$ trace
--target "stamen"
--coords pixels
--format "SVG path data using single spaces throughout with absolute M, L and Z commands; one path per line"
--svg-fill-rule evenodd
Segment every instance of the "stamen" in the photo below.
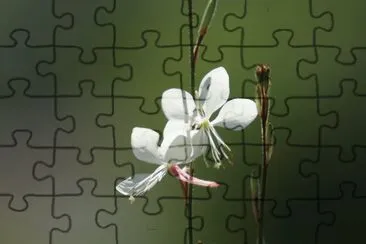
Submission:
M 228 151 L 231 151 L 230 147 L 223 141 L 217 132 L 212 125 L 210 125 L 210 129 L 215 137 L 218 141 L 220 145 L 224 146 Z
M 211 145 L 211 149 L 213 157 L 216 162 L 220 162 L 219 150 L 218 150 L 214 141 L 209 130 L 206 131 L 206 132 L 209 139 L 210 145 Z

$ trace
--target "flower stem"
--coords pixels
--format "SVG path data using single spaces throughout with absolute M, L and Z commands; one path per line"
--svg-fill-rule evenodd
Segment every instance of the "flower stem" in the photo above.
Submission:
M 192 0 L 188 0 L 188 11 L 189 25 L 189 29 L 190 57 L 190 71 L 191 94 L 195 94 L 195 63 L 196 55 L 194 50 L 193 29 L 193 5 Z M 193 221 L 192 214 L 193 211 L 192 206 L 192 184 L 188 184 L 188 200 L 186 208 L 187 206 L 188 216 L 188 242 L 189 244 L 193 244 L 193 232 L 192 219 Z M 193 179 L 194 172 L 193 168 L 193 164 L 191 161 L 190 164 L 190 174 Z M 188 143 L 191 143 L 191 139 L 190 142 Z
M 261 112 L 261 132 L 262 154 L 262 160 L 261 171 L 260 178 L 261 176 L 260 191 L 259 217 L 258 220 L 258 244 L 263 244 L 264 238 L 263 240 L 264 232 L 264 203 L 266 191 L 267 173 L 268 160 L 267 157 L 267 137 L 268 111 L 268 97 L 262 85 L 261 90 L 261 97 L 262 101 Z

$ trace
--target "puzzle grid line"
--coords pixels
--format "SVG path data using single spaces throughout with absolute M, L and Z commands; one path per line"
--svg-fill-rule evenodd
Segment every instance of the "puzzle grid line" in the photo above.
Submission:
M 187 243 L 186 217 L 179 185 L 174 179 L 168 178 L 133 205 L 114 190 L 116 182 L 138 172 L 149 172 L 153 168 L 136 159 L 130 150 L 129 137 L 133 126 L 149 127 L 161 132 L 165 122 L 160 103 L 162 91 L 172 87 L 189 88 L 188 35 L 187 2 L 166 0 L 133 2 L 118 0 L 103 2 L 98 0 L 76 3 L 42 0 L 27 9 L 24 2 L 6 0 L 0 34 L 0 110 L 3 114 L 0 138 L 1 161 L 0 192 L 0 215 L 4 221 L 0 226 L 0 243 L 56 243 L 60 242 L 111 243 Z M 366 153 L 363 132 L 362 106 L 366 91 L 362 81 L 366 46 L 365 37 L 356 27 L 360 20 L 348 17 L 345 7 L 362 19 L 362 3 L 327 3 L 319 1 L 303 0 L 294 3 L 286 1 L 248 1 L 221 2 L 198 59 L 196 87 L 206 71 L 221 65 L 228 69 L 230 77 L 230 98 L 242 97 L 254 99 L 254 66 L 262 62 L 270 63 L 273 71 L 271 118 L 276 134 L 276 144 L 266 204 L 269 243 L 345 243 L 362 237 L 360 226 L 352 223 L 363 223 L 363 201 L 366 195 L 362 172 Z M 255 123 L 242 133 L 220 130 L 235 154 L 236 163 L 232 168 L 218 172 L 197 164 L 197 170 L 205 178 L 215 180 L 223 185 L 216 190 L 194 188 L 194 238 L 205 243 L 255 243 L 255 226 L 251 211 L 251 199 L 248 186 L 250 172 L 257 168 L 260 152 L 259 124 Z M 196 2 L 195 28 L 206 2 Z M 36 9 L 37 17 L 30 20 L 20 14 L 25 10 L 30 16 Z M 160 19 L 151 15 L 163 12 Z M 168 226 L 166 221 L 175 223 L 174 228 Z

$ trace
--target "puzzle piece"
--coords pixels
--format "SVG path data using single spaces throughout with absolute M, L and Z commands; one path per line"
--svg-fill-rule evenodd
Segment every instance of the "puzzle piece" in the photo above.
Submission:
M 150 114 L 159 112 L 159 106 L 157 105 L 157 101 L 165 90 L 174 87 L 179 88 L 180 84 L 168 77 L 166 75 L 162 69 L 165 58 L 180 52 L 180 49 L 176 47 L 159 47 L 158 44 L 159 38 L 158 34 L 149 32 L 141 35 L 145 42 L 144 47 L 134 48 L 118 48 L 115 50 L 116 62 L 117 64 L 124 64 L 129 63 L 132 69 L 131 79 L 127 82 L 115 82 L 113 87 L 114 95 L 119 96 L 134 97 L 144 99 L 144 102 L 141 106 L 141 111 Z
M 213 18 L 211 21 L 210 26 L 206 35 L 204 38 L 202 45 L 199 52 L 199 56 L 203 55 L 202 56 L 205 61 L 209 61 L 222 62 L 227 63 L 228 59 L 224 59 L 222 48 L 226 49 L 228 47 L 239 46 L 242 42 L 243 34 L 236 31 L 228 31 L 228 30 L 225 24 L 226 17 L 240 8 L 244 6 L 244 2 L 236 1 L 224 1 L 226 2 L 217 1 L 217 7 Z M 194 10 L 199 16 L 199 24 L 202 21 L 203 13 L 208 1 L 196 1 L 194 4 Z M 194 42 L 196 41 L 198 28 L 194 28 L 194 33 L 195 37 Z M 202 61 L 198 61 L 198 66 L 202 66 Z M 189 54 L 189 52 L 184 52 L 184 55 Z M 183 73 L 188 75 L 189 73 Z
M 299 171 L 301 162 L 304 160 L 317 160 L 318 148 L 314 146 L 306 146 L 289 144 L 288 142 L 291 130 L 279 129 L 275 129 L 274 133 L 275 137 L 275 142 L 273 154 L 268 167 L 266 199 L 272 199 L 276 201 L 276 208 L 273 213 L 277 216 L 289 215 L 292 212 L 288 205 L 289 199 L 306 199 L 308 198 L 315 199 L 317 195 L 317 186 L 316 181 L 307 181 L 302 178 Z M 261 164 L 261 156 L 259 146 L 251 145 L 246 145 L 244 155 L 244 162 Z M 249 177 L 246 183 L 247 192 L 250 193 Z
M 318 101 L 315 97 L 286 97 L 285 102 L 288 113 L 285 115 L 271 116 L 270 120 L 273 126 L 277 128 L 283 128 L 289 132 L 289 138 L 286 140 L 287 144 L 305 146 L 314 146 L 320 145 L 320 134 L 321 128 L 328 127 L 335 127 L 338 122 L 338 117 L 336 112 L 325 113 L 319 112 Z M 306 123 L 306 131 L 303 127 L 297 126 L 292 126 L 307 120 L 308 118 L 312 118 L 310 123 Z M 252 83 L 246 82 L 244 86 L 249 88 L 245 90 L 252 90 L 254 86 Z M 261 143 L 261 138 L 257 136 L 254 141 L 249 141 L 252 143 Z M 250 129 L 247 134 L 258 133 L 259 127 L 257 131 Z M 277 100 L 273 101 L 275 105 Z
M 356 57 L 352 54 L 353 48 L 361 48 L 365 46 L 366 38 L 359 30 L 358 25 L 365 19 L 364 14 L 364 7 L 366 7 L 366 3 L 358 0 L 351 0 L 353 1 L 341 2 L 337 2 L 333 1 L 328 3 L 324 1 L 317 1 L 311 4 L 313 11 L 317 14 L 322 15 L 325 13 L 331 13 L 333 19 L 331 29 L 327 30 L 327 32 L 316 30 L 316 43 L 320 46 L 329 46 L 336 47 L 339 51 L 336 60 L 340 62 L 354 62 Z
M 110 28 L 102 28 L 96 24 L 96 11 L 106 5 L 110 8 L 113 4 L 113 0 L 105 1 L 99 0 L 71 2 L 59 0 L 55 0 L 55 14 L 72 15 L 72 25 L 67 28 L 59 28 L 55 30 L 56 44 L 59 46 L 75 47 L 81 51 L 80 56 L 80 60 L 83 62 L 92 62 L 96 60 L 95 48 L 100 47 L 113 47 L 114 30 Z
M 131 205 L 127 197 L 122 196 L 120 197 L 116 197 L 115 204 L 115 210 L 112 212 L 101 209 L 97 214 L 96 219 L 98 225 L 102 228 L 108 228 L 113 227 L 116 234 L 116 243 L 128 242 L 131 243 L 182 243 L 182 241 L 185 237 L 185 231 L 187 223 L 187 220 L 185 216 L 185 209 L 181 199 L 178 200 L 170 199 L 161 200 L 164 210 L 158 214 L 148 214 L 142 211 L 145 201 L 141 198 L 137 198 L 135 202 Z M 202 220 L 199 218 L 193 218 L 193 228 L 198 229 L 202 224 Z M 167 222 L 170 222 L 172 228 L 167 228 Z
M 130 176 L 131 172 L 131 168 L 124 165 L 120 165 L 115 162 L 113 149 L 108 150 L 104 149 L 94 149 L 92 152 L 92 162 L 84 163 L 77 161 L 79 150 L 70 148 L 64 149 L 59 148 L 54 150 L 53 161 L 51 165 L 46 164 L 41 161 L 35 164 L 33 170 L 34 176 L 37 180 L 42 181 L 51 178 L 53 179 L 55 186 L 54 186 L 56 194 L 76 194 L 80 192 L 80 188 L 77 187 L 78 180 L 84 178 L 91 178 L 97 180 L 98 184 L 94 190 L 95 194 L 102 195 L 113 195 L 115 191 L 115 181 L 120 178 Z
M 318 101 L 314 98 L 298 98 L 294 97 L 288 99 L 286 103 L 289 108 L 289 114 L 283 117 L 281 116 L 275 116 L 271 117 L 272 124 L 278 127 L 286 128 L 290 133 L 288 138 L 286 144 L 299 145 L 316 146 L 320 144 L 320 134 L 321 128 L 328 127 L 335 127 L 338 122 L 337 118 L 337 113 L 326 113 L 324 114 L 320 113 L 318 106 Z M 292 125 L 296 125 L 300 121 L 305 121 L 309 118 L 312 118 L 310 123 L 306 123 L 306 131 L 304 128 L 292 126 Z
M 110 127 L 113 129 L 115 137 L 115 147 L 118 149 L 131 149 L 131 140 L 130 136 L 134 127 L 159 128 L 162 132 L 163 127 L 166 122 L 165 117 L 161 113 L 157 114 L 146 114 L 141 112 L 140 108 L 144 103 L 143 99 L 123 97 L 124 96 L 113 96 L 113 100 L 111 108 L 113 111 L 109 114 L 99 114 L 96 121 L 99 127 Z M 117 156 L 117 161 L 120 161 L 118 157 Z
M 53 59 L 53 52 L 52 47 L 41 47 L 33 46 L 28 43 L 30 38 L 30 33 L 24 30 L 17 30 L 19 31 L 14 31 L 9 35 L 13 42 L 11 45 L 5 46 L 0 46 L 0 81 L 1 79 L 0 88 L 0 96 L 7 96 L 11 95 L 11 89 L 9 89 L 9 83 L 15 80 L 28 80 L 31 84 L 30 89 L 27 90 L 27 94 L 34 95 L 54 95 L 54 82 L 52 79 L 42 78 L 41 77 L 35 68 L 38 62 L 43 59 Z
M 99 227 L 96 222 L 96 214 L 99 210 L 101 208 L 108 210 L 114 208 L 114 200 L 112 197 L 108 197 L 95 195 L 94 191 L 97 186 L 97 181 L 94 180 L 90 181 L 82 179 L 77 182 L 78 187 L 81 192 L 77 194 L 73 194 L 59 195 L 55 197 L 55 214 L 66 214 L 72 217 L 72 224 L 68 232 L 63 234 L 58 234 L 53 236 L 54 242 L 52 243 L 74 243 L 76 242 L 81 244 L 86 243 L 115 243 L 112 229 L 104 230 Z
M 38 160 L 42 160 L 49 163 L 52 159 L 52 149 L 32 147 L 28 144 L 32 136 L 31 131 L 18 131 L 12 133 L 13 144 L 3 145 L 0 148 L 1 161 L 0 168 L 0 196 L 10 196 L 11 198 L 8 207 L 15 211 L 21 211 L 27 209 L 28 203 L 25 198 L 26 196 L 35 194 L 42 195 L 52 195 L 52 182 L 48 181 L 40 183 L 34 180 L 32 173 L 33 164 Z
M 178 1 L 162 0 L 158 0 L 153 2 L 149 0 L 131 1 L 120 1 L 114 0 L 113 7 L 108 9 L 104 7 L 99 8 L 96 14 L 96 23 L 101 26 L 105 26 L 112 27 L 115 34 L 114 41 L 114 46 L 121 47 L 140 47 L 145 45 L 145 41 L 140 38 L 148 31 L 152 31 L 159 35 L 159 44 L 167 46 L 189 44 L 188 34 L 182 35 L 183 31 L 188 24 L 188 20 L 187 13 L 188 5 L 187 1 L 182 0 Z M 164 9 L 170 10 L 163 12 L 162 10 L 162 5 Z M 136 19 L 136 13 L 138 13 L 138 17 Z M 158 13 L 159 18 L 155 17 Z
M 243 188 L 246 180 L 251 174 L 254 171 L 258 172 L 258 164 L 248 164 L 244 161 L 245 155 L 243 152 L 243 145 L 236 144 L 238 145 L 228 145 L 230 146 L 233 158 L 231 159 L 234 165 L 229 165 L 228 163 L 224 163 L 225 168 L 219 170 L 212 167 L 208 168 L 201 157 L 195 161 L 194 167 L 196 174 L 199 178 L 215 181 L 219 183 L 227 186 L 224 197 L 225 199 L 238 201 L 245 198 Z M 200 187 L 194 186 L 194 197 L 201 198 L 205 199 L 207 194 L 207 189 Z M 207 154 L 207 160 L 212 162 L 212 166 L 214 161 L 211 157 L 210 151 Z
M 312 77 L 318 88 L 320 96 L 335 96 L 340 93 L 340 89 L 339 82 L 346 80 L 362 81 L 364 78 L 364 72 L 360 72 L 366 65 L 366 50 L 364 49 L 352 50 L 352 53 L 355 57 L 355 62 L 349 63 L 341 63 L 335 60 L 340 50 L 336 47 L 317 47 L 317 58 L 314 60 L 301 60 L 298 65 L 299 75 L 304 79 L 310 79 Z M 364 82 L 357 82 L 357 94 L 366 94 L 366 87 Z
M 329 12 L 323 13 L 320 15 L 314 15 L 310 9 L 311 5 L 308 0 L 295 1 L 287 0 L 275 1 L 277 2 L 266 0 L 248 0 L 242 9 L 242 11 L 237 10 L 227 16 L 225 23 L 228 31 L 240 30 L 244 33 L 243 44 L 246 46 L 269 46 L 276 45 L 276 37 L 272 36 L 274 32 L 281 31 L 286 31 L 293 34 L 292 44 L 297 45 L 309 45 L 314 44 L 313 37 L 314 29 L 319 29 L 329 31 L 332 25 L 332 16 Z
M 265 224 L 264 233 L 265 239 L 268 243 L 279 244 L 290 244 L 297 243 L 301 244 L 318 243 L 325 243 L 323 242 L 317 242 L 318 232 L 333 224 L 336 218 L 333 213 L 320 211 L 317 200 L 293 200 L 289 201 L 289 204 L 291 211 L 290 215 L 281 217 L 272 214 L 270 206 L 274 204 L 270 202 L 266 204 L 264 220 Z M 231 225 L 238 226 L 242 226 L 245 224 L 242 219 L 233 217 L 230 221 L 232 221 Z M 256 243 L 254 241 L 249 243 Z
M 247 92 L 244 87 L 243 82 L 249 77 L 254 77 L 254 70 L 248 70 L 243 68 L 243 60 L 242 49 L 238 47 L 220 47 L 219 50 L 224 58 L 222 61 L 215 61 L 213 62 L 201 59 L 197 61 L 199 64 L 196 70 L 195 89 L 198 89 L 202 79 L 207 73 L 216 68 L 221 66 L 225 68 L 229 76 L 230 95 L 230 99 L 235 98 L 245 98 L 244 93 L 247 95 L 253 96 L 255 90 Z M 164 64 L 164 70 L 171 78 L 171 79 L 181 83 L 183 88 L 187 91 L 191 93 L 190 83 L 190 79 L 189 60 L 189 50 L 182 47 L 179 56 L 168 58 Z M 216 129 L 225 142 L 229 144 L 242 144 L 242 133 L 228 129 L 216 127 Z M 217 114 L 212 114 L 212 118 L 213 120 Z
M 357 186 L 357 194 L 362 195 L 366 195 L 366 186 L 363 184 L 364 180 L 364 173 L 366 169 L 365 159 L 366 157 L 366 148 L 356 148 L 354 151 L 357 156 L 352 162 L 342 162 L 339 158 L 339 150 L 336 148 L 321 148 L 318 158 L 316 160 L 312 161 L 307 160 L 302 163 L 300 170 L 304 177 L 309 177 L 313 181 L 315 176 L 317 181 L 317 185 L 318 196 L 322 198 L 335 198 L 340 197 L 339 186 L 342 183 L 346 181 L 353 181 Z
M 226 220 L 226 228 L 228 232 L 234 233 L 243 232 L 244 237 L 243 239 L 244 241 L 239 243 L 251 244 L 252 243 L 257 243 L 257 231 L 258 231 L 255 218 L 253 213 L 252 204 L 252 199 L 250 195 L 248 195 L 248 199 L 242 200 L 242 213 L 237 212 L 229 215 Z M 273 200 L 265 200 L 264 206 L 265 210 L 271 209 L 275 203 Z M 273 242 L 273 240 L 268 240 L 265 233 L 265 238 L 263 238 L 269 242 L 266 243 Z
M 113 131 L 111 128 L 100 127 L 96 122 L 99 115 L 106 112 L 107 113 L 111 110 L 112 102 L 112 97 L 95 97 L 93 94 L 94 86 L 94 82 L 84 82 L 80 84 L 81 96 L 66 97 L 58 98 L 58 114 L 62 117 L 73 117 L 75 120 L 75 129 L 71 132 L 63 133 L 59 133 L 56 135 L 57 139 L 57 145 L 61 147 L 77 147 L 79 151 L 78 159 L 82 162 L 88 162 L 92 160 L 90 152 L 93 148 L 114 148 Z M 82 113 L 79 111 L 85 111 Z
M 355 157 L 354 148 L 359 146 L 363 147 L 366 145 L 364 136 L 366 132 L 365 125 L 366 121 L 364 120 L 363 116 L 357 116 L 357 119 L 352 119 L 352 123 L 349 123 L 349 119 L 354 117 L 356 114 L 360 115 L 360 112 L 363 111 L 361 107 L 365 100 L 365 96 L 360 96 L 355 93 L 358 83 L 355 81 L 344 81 L 340 83 L 341 91 L 338 95 L 331 98 L 321 99 L 319 105 L 321 113 L 326 112 L 333 111 L 337 113 L 339 117 L 337 127 L 330 127 L 322 128 L 321 133 L 321 141 L 323 145 L 339 148 L 340 152 L 339 160 L 344 161 L 352 161 Z M 345 136 L 350 139 L 345 141 Z
M 30 243 L 53 243 L 53 235 L 57 232 L 67 232 L 71 226 L 71 217 L 67 215 L 60 216 L 56 216 L 53 207 L 54 202 L 51 196 L 44 196 L 35 195 L 31 196 L 27 196 L 25 200 L 30 204 L 26 210 L 27 211 L 16 211 L 8 208 L 8 204 L 9 200 L 8 197 L 0 197 L 0 217 L 2 221 L 0 221 L 0 227 L 1 231 L 0 240 L 1 243 L 13 244 L 24 243 L 26 240 Z
M 52 147 L 54 143 L 54 136 L 55 132 L 60 130 L 69 131 L 73 128 L 71 117 L 59 118 L 56 116 L 57 103 L 54 97 L 32 97 L 25 95 L 30 86 L 29 80 L 16 80 L 10 82 L 9 86 L 12 91 L 12 95 L 11 96 L 0 99 L 0 113 L 7 116 L 1 116 L 2 123 L 0 137 L 0 144 L 11 144 L 10 136 L 13 131 L 25 129 L 32 132 L 32 139 L 28 142 L 32 145 Z
M 211 191 L 211 195 L 212 197 L 208 200 L 197 200 L 193 201 L 193 209 L 204 221 L 202 228 L 198 231 L 194 231 L 194 243 L 200 240 L 204 243 L 210 243 L 214 244 L 225 243 L 248 243 L 244 241 L 248 238 L 246 237 L 247 231 L 244 231 L 244 233 L 238 232 L 228 231 L 228 226 L 229 220 L 231 215 L 235 214 L 239 214 L 243 211 L 244 201 L 242 200 L 228 200 L 224 198 L 227 192 L 227 188 L 225 185 L 221 185 L 220 187 Z M 221 233 L 218 235 L 214 234 L 216 233 Z
M 143 211 L 148 214 L 158 214 L 164 211 L 163 208 L 162 201 L 172 199 L 176 199 L 181 201 L 181 205 L 178 206 L 184 206 L 184 194 L 180 182 L 174 177 L 173 177 L 168 174 L 157 184 L 149 191 L 144 195 L 146 202 Z M 116 152 L 116 157 L 121 165 L 126 167 L 120 171 L 120 177 L 126 178 L 130 176 L 132 177 L 136 174 L 141 174 L 139 173 L 147 174 L 151 173 L 159 166 L 157 165 L 138 160 L 135 156 L 130 148 L 126 149 L 118 149 Z M 194 199 L 199 199 L 201 200 L 210 198 L 209 191 L 208 193 L 207 188 L 201 187 L 196 187 L 201 189 L 194 193 Z M 122 170 L 126 168 L 131 169 L 132 172 L 128 171 L 128 173 Z M 203 179 L 207 179 L 201 177 L 201 170 L 198 176 Z M 116 194 L 121 195 L 120 192 Z M 211 178 L 206 180 L 212 180 Z M 193 189 L 196 191 L 196 188 Z
M 363 225 L 366 214 L 364 206 L 365 206 L 366 200 L 365 196 L 357 195 L 355 192 L 358 187 L 355 183 L 351 182 L 342 184 L 339 188 L 342 196 L 332 199 L 328 199 L 320 200 L 320 208 L 328 211 L 331 210 L 334 214 L 336 216 L 333 228 L 321 229 L 319 232 L 318 243 L 356 243 L 362 241 L 364 238 L 364 230 Z
M 54 29 L 57 27 L 66 28 L 71 26 L 71 15 L 66 14 L 59 16 L 55 15 L 54 0 L 40 0 L 29 2 L 29 6 L 25 5 L 24 1 L 20 0 L 13 1 L 13 0 L 2 1 L 2 5 L 0 17 L 0 28 L 4 36 L 0 36 L 0 45 L 11 45 L 9 37 L 14 30 L 23 30 L 29 33 L 30 38 L 29 45 L 41 45 L 45 46 L 54 44 Z M 27 18 L 24 16 L 36 16 L 36 18 Z M 11 21 L 9 21 L 9 14 L 12 16 Z
M 78 48 L 56 48 L 55 53 L 56 58 L 52 61 L 42 61 L 38 66 L 38 70 L 45 75 L 54 74 L 57 80 L 57 95 L 80 95 L 80 83 L 87 81 L 93 81 L 95 87 L 93 91 L 93 95 L 104 95 L 108 96 L 112 95 L 112 86 L 117 80 L 126 81 L 132 77 L 132 69 L 128 64 L 116 65 L 115 62 L 112 49 L 94 49 L 93 51 L 96 56 L 95 62 L 91 63 L 82 63 L 79 58 L 82 54 Z
M 245 69 L 244 67 L 243 54 L 243 49 L 239 47 L 220 47 L 218 49 L 224 60 L 213 61 L 205 60 L 206 50 L 202 50 L 202 56 L 205 58 L 197 60 L 198 65 L 197 65 L 195 77 L 195 89 L 198 89 L 202 79 L 210 71 L 221 66 L 225 68 L 229 76 L 230 94 L 230 98 L 239 98 L 243 97 L 243 81 L 248 78 L 254 78 L 254 71 Z M 182 88 L 191 93 L 190 79 L 189 52 L 189 48 L 185 47 L 181 47 L 180 50 L 179 55 L 173 55 L 165 60 L 163 65 L 164 71 L 167 75 L 171 76 L 171 80 L 177 82 L 181 82 Z M 252 93 L 248 92 L 252 97 L 255 92 L 253 89 Z
M 305 97 L 289 96 L 284 99 L 287 112 L 286 114 L 274 114 L 270 111 L 272 115 L 269 119 L 274 127 L 284 129 L 289 131 L 289 137 L 286 142 L 294 146 L 298 145 L 303 146 L 315 146 L 320 145 L 321 136 L 320 134 L 321 128 L 328 127 L 335 127 L 338 122 L 338 115 L 335 111 L 325 113 L 319 110 L 319 101 L 314 97 Z M 260 128 L 259 124 L 253 125 L 245 134 L 254 139 L 247 142 L 259 145 L 261 142 L 261 136 L 255 136 L 252 134 L 258 134 Z M 254 90 L 256 83 L 252 81 L 245 81 L 243 90 L 250 94 L 250 91 Z M 292 126 L 298 124 L 302 121 L 306 121 L 308 118 L 312 118 L 312 122 L 306 124 L 306 131 L 304 128 L 297 126 Z M 277 99 L 272 99 L 271 101 L 272 107 L 276 105 Z M 253 130 L 253 126 L 257 126 L 257 128 Z
M 271 94 L 276 97 L 271 97 L 275 100 L 271 110 L 271 114 L 284 116 L 289 114 L 289 109 L 286 104 L 286 100 L 289 96 L 294 97 L 316 97 L 316 84 L 314 83 L 305 82 L 299 78 L 297 69 L 296 68 L 299 61 L 300 57 L 312 59 L 315 55 L 315 50 L 312 46 L 304 47 L 295 47 L 288 44 L 294 37 L 287 32 L 278 32 L 273 35 L 279 43 L 276 47 L 244 47 L 243 53 L 244 55 L 244 62 L 245 66 L 252 69 L 254 74 L 255 65 L 261 63 L 270 64 L 272 81 Z M 253 86 L 246 95 L 247 96 L 253 96 L 255 91 Z M 280 84 L 286 81 L 291 81 L 286 83 L 285 87 Z M 284 71 L 283 67 L 286 67 Z

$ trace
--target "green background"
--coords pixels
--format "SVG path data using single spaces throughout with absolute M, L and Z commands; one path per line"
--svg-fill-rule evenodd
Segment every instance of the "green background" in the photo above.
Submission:
M 114 190 L 115 181 L 136 173 L 152 172 L 155 166 L 136 160 L 130 149 L 130 137 L 133 126 L 146 127 L 162 132 L 166 121 L 160 107 L 160 97 L 164 90 L 179 87 L 190 91 L 188 0 L 82 1 L 8 1 L 1 8 L 0 60 L 0 106 L 2 117 L 0 148 L 0 243 L 89 243 L 185 243 L 187 220 L 179 182 L 169 176 L 132 205 Z M 230 77 L 230 98 L 243 97 L 253 99 L 255 83 L 254 70 L 256 64 L 265 63 L 271 67 L 272 86 L 271 91 L 272 103 L 270 119 L 275 128 L 276 144 L 269 168 L 265 222 L 265 236 L 267 243 L 362 243 L 365 212 L 366 185 L 364 181 L 366 152 L 364 121 L 366 87 L 363 80 L 366 55 L 366 36 L 362 30 L 365 3 L 361 1 L 281 0 L 221 0 L 202 47 L 197 63 L 195 85 L 196 89 L 204 75 L 212 69 L 221 66 L 225 67 Z M 252 214 L 248 177 L 260 162 L 260 128 L 258 119 L 240 133 L 218 128 L 220 134 L 234 151 L 234 165 L 221 169 L 207 168 L 200 159 L 195 163 L 196 175 L 201 178 L 219 182 L 223 185 L 215 190 L 194 187 L 193 213 L 194 241 L 200 240 L 207 244 L 238 243 L 256 243 L 256 227 Z M 193 1 L 195 34 L 207 0 Z

